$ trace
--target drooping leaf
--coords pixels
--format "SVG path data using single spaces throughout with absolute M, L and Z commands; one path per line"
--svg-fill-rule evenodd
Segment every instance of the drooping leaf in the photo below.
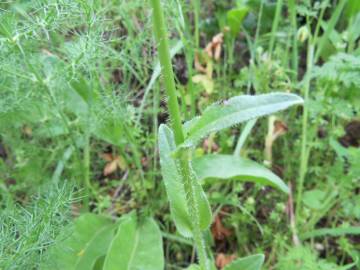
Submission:
M 74 223 L 67 227 L 59 238 L 58 243 L 49 249 L 49 259 L 42 265 L 41 269 L 57 270 L 57 269 L 61 270 L 65 269 L 70 270 L 85 270 L 92 269 L 99 258 L 105 255 L 110 242 L 114 234 L 115 228 L 110 218 L 93 214 L 84 214 L 77 219 Z
M 159 270 L 164 269 L 164 263 L 161 232 L 153 219 L 149 218 L 145 220 L 143 224 L 138 224 L 135 215 L 128 215 L 120 224 L 116 236 L 112 241 L 105 259 L 103 270 L 139 270 L 137 269 L 146 270 Z
M 184 124 L 184 128 L 186 135 L 186 139 L 182 146 L 186 147 L 190 147 L 196 144 L 201 139 L 209 134 L 255 118 L 271 114 L 285 109 L 291 106 L 301 104 L 303 103 L 303 99 L 295 94 L 279 93 L 273 93 L 254 96 L 247 95 L 234 97 L 226 101 L 213 104 L 206 109 L 201 116 L 195 118 Z
M 246 123 L 242 131 L 239 139 L 237 143 L 236 148 L 234 152 L 234 156 L 239 156 L 242 149 L 244 145 L 246 140 L 250 134 L 257 121 L 257 119 L 256 118 L 246 122 Z
M 260 270 L 265 258 L 264 255 L 260 254 L 256 254 L 258 255 L 254 255 L 238 259 L 234 261 L 230 264 L 226 266 L 223 270 Z
M 248 13 L 249 9 L 247 6 L 241 6 L 239 7 L 231 10 L 227 12 L 227 22 L 230 28 L 230 30 L 232 34 L 234 37 L 238 35 L 240 31 L 242 23 Z
M 206 155 L 193 160 L 193 167 L 198 177 L 202 181 L 207 180 L 218 179 L 223 180 L 227 179 L 234 180 L 247 181 L 274 187 L 286 193 L 290 192 L 287 185 L 274 173 L 265 167 L 253 161 L 231 155 L 224 155 L 216 154 L 214 155 Z
M 164 182 L 170 206 L 171 215 L 179 232 L 186 237 L 190 237 L 192 234 L 191 220 L 189 214 L 186 201 L 186 195 L 183 183 L 183 177 L 181 173 L 181 167 L 178 160 L 174 157 L 173 153 L 176 148 L 173 132 L 165 125 L 161 125 L 159 129 L 159 146 L 161 169 Z M 198 181 L 194 181 L 196 184 L 195 196 L 198 204 L 200 217 L 200 228 L 205 229 L 211 224 L 212 216 L 208 201 L 202 188 Z M 194 177 L 194 174 L 190 174 Z

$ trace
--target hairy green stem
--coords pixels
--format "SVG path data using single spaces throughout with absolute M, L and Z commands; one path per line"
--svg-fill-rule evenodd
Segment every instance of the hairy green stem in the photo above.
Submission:
M 167 95 L 168 97 L 168 105 L 172 127 L 174 132 L 175 140 L 176 144 L 179 145 L 184 142 L 184 134 L 182 128 L 181 118 L 179 104 L 177 99 L 174 75 L 170 58 L 170 52 L 168 42 L 168 36 L 164 18 L 164 16 L 160 0 L 151 0 L 153 11 L 154 29 L 156 40 L 158 44 L 158 52 Z M 180 157 L 180 164 L 182 172 L 184 188 L 185 188 L 187 195 L 187 204 L 192 224 L 193 237 L 195 242 L 200 266 L 202 270 L 209 270 L 209 265 L 206 252 L 206 246 L 201 232 L 199 214 L 199 210 L 195 195 L 195 183 L 192 182 L 196 180 L 193 176 L 192 177 L 188 154 L 186 150 Z
M 160 0 L 151 0 L 153 10 L 154 30 L 158 48 L 158 52 L 162 70 L 166 93 L 168 97 L 168 107 L 170 115 L 171 123 L 174 132 L 175 140 L 176 144 L 181 144 L 184 140 L 184 135 L 182 129 L 181 116 L 178 102 L 177 97 L 173 70 L 171 61 L 170 54 L 169 44 L 167 31 L 164 19 L 164 16 Z

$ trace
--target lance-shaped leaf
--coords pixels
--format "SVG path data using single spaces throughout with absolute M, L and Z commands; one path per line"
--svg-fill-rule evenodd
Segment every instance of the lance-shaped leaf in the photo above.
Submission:
M 186 195 L 180 162 L 175 157 L 174 152 L 176 148 L 173 132 L 165 125 L 161 125 L 159 129 L 159 146 L 161 169 L 162 174 L 170 206 L 171 215 L 179 232 L 186 237 L 191 237 L 192 233 L 192 224 L 187 206 Z M 201 186 L 198 181 L 194 181 L 196 186 L 195 189 L 195 198 L 197 202 L 199 213 L 200 227 L 205 230 L 210 225 L 212 218 L 211 210 L 205 194 Z M 195 173 L 191 173 L 191 177 L 195 177 Z
M 105 259 L 103 270 L 139 270 L 137 269 L 146 270 L 159 270 L 164 269 L 164 262 L 161 232 L 154 220 L 150 218 L 146 219 L 143 223 L 139 224 L 136 219 L 136 215 L 128 215 L 119 225 L 117 233 L 110 246 Z
M 209 134 L 255 118 L 271 114 L 285 109 L 291 106 L 303 103 L 303 99 L 297 95 L 284 93 L 271 93 L 273 94 L 268 94 L 253 96 L 249 95 L 237 96 L 225 101 L 213 104 L 206 109 L 201 116 L 195 118 L 184 124 L 184 128 L 186 135 L 186 139 L 182 146 L 186 147 L 190 147 L 196 144 L 201 139 Z
M 61 270 L 65 269 L 72 270 L 85 270 L 92 269 L 99 258 L 105 255 L 112 238 L 114 235 L 114 225 L 110 219 L 106 217 L 93 214 L 84 214 L 77 219 L 74 223 L 68 226 L 58 238 L 57 243 L 49 249 L 48 260 L 41 265 L 41 269 Z
M 203 180 L 220 179 L 229 179 L 252 182 L 273 187 L 287 193 L 289 192 L 287 185 L 276 175 L 271 171 L 265 167 L 253 161 L 231 155 L 225 155 L 215 154 L 213 155 L 206 155 L 193 160 L 193 167 L 199 179 Z
M 254 255 L 238 259 L 234 261 L 225 267 L 223 270 L 260 270 L 263 264 L 265 256 L 261 254 L 256 254 L 258 255 Z

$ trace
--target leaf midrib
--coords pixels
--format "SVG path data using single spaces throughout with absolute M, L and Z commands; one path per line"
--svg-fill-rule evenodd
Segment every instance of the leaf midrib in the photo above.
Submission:
M 84 249 L 81 249 L 84 250 L 82 257 L 81 255 L 76 261 L 75 268 L 76 270 L 78 266 L 82 260 L 85 256 L 85 254 L 91 244 L 97 236 L 107 229 L 112 227 L 112 225 L 107 225 L 100 229 L 99 229 L 91 239 L 91 240 L 86 243 Z M 80 253 L 81 251 L 81 250 L 79 251 Z
M 247 113 L 250 111 L 258 109 L 259 107 L 250 107 L 250 108 L 243 110 L 234 112 L 226 115 L 226 116 L 218 118 L 213 121 L 207 122 L 209 123 L 208 125 L 206 124 L 202 127 L 199 129 L 198 130 L 196 123 L 191 129 L 196 131 L 193 134 L 190 130 L 189 134 L 190 133 L 186 141 L 191 140 L 191 137 L 196 136 L 194 137 L 198 137 L 195 135 L 201 132 L 199 131 L 206 129 L 206 125 L 207 126 L 211 124 L 213 125 L 222 120 L 228 118 L 232 118 L 234 114 L 235 115 L 241 113 Z M 280 102 L 269 104 L 264 105 L 260 106 L 260 107 L 265 108 L 273 106 L 278 104 L 289 103 L 291 103 L 288 105 L 295 105 L 303 103 L 301 101 L 297 101 L 292 103 L 291 101 L 286 101 L 288 102 Z M 260 116 L 252 116 L 254 117 L 250 117 L 248 120 L 259 117 Z M 199 121 L 201 119 L 200 117 Z
M 137 229 L 135 233 L 135 239 L 132 252 L 131 253 L 129 260 L 128 268 L 126 269 L 131 270 L 132 263 L 135 257 L 135 255 L 139 241 L 139 229 Z

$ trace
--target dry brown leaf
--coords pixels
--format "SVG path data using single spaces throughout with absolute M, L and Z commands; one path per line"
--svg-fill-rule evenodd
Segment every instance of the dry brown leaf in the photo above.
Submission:
M 31 137 L 33 132 L 31 127 L 27 126 L 29 125 L 24 125 L 22 128 L 22 130 L 23 134 L 24 134 L 29 137 Z
M 217 61 L 220 59 L 223 41 L 224 34 L 223 33 L 219 33 L 213 37 L 211 42 L 207 44 L 206 48 L 205 46 L 205 51 L 211 59 L 215 59 Z
M 219 149 L 219 147 L 211 136 L 210 137 L 204 140 L 203 145 L 203 149 L 208 153 L 217 152 Z
M 284 134 L 288 131 L 288 127 L 285 122 L 278 120 L 276 120 L 274 124 L 274 135 L 276 135 L 276 138 Z
M 102 155 L 101 153 L 101 158 L 108 162 L 111 162 L 114 158 L 112 154 L 110 153 L 103 153 Z
M 106 176 L 107 176 L 113 173 L 117 170 L 118 166 L 118 159 L 117 161 L 116 159 L 106 164 L 103 171 L 103 175 Z
M 223 253 L 218 253 L 216 257 L 216 262 L 215 260 L 216 265 L 219 269 L 223 269 L 226 265 L 230 264 L 231 262 L 237 258 L 238 257 L 234 254 L 230 255 L 227 255 Z
M 220 215 L 217 215 L 213 224 L 212 223 L 211 231 L 214 238 L 214 239 L 218 240 L 222 240 L 227 237 L 228 237 L 232 234 L 231 230 L 228 229 L 223 226 L 222 221 Z
M 103 153 L 101 156 L 107 163 L 104 168 L 103 173 L 104 176 L 107 176 L 113 173 L 118 169 L 125 170 L 127 169 L 127 164 L 125 160 L 122 156 L 115 156 L 110 153 Z

